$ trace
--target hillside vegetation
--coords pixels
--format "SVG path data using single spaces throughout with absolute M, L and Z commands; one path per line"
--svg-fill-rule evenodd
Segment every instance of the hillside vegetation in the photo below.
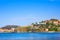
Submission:
M 37 22 L 35 23 L 30 24 L 32 25 L 26 26 L 22 26 L 12 25 L 8 25 L 4 27 L 1 28 L 4 29 L 9 29 L 10 31 L 11 28 L 15 28 L 14 32 L 60 32 L 60 20 L 56 19 L 52 19 L 48 20 L 42 21 L 38 23 Z

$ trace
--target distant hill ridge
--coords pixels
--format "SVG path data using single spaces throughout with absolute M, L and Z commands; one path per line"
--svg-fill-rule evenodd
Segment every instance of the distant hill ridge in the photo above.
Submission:
M 2 29 L 6 29 L 17 28 L 19 26 L 15 25 L 8 25 L 3 27 L 2 28 Z

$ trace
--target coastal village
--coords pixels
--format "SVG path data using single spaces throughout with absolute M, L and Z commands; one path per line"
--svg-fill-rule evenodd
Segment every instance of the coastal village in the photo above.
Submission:
M 37 22 L 35 23 L 30 24 L 32 25 L 26 26 L 22 26 L 12 25 L 8 25 L 1 28 L 0 27 L 0 32 L 60 32 L 60 20 L 55 19 L 52 19 L 48 20 L 42 21 L 38 23 Z

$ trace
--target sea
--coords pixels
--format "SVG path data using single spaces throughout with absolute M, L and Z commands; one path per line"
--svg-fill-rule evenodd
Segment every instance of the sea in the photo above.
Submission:
M 0 33 L 0 40 L 60 40 L 60 32 L 36 32 L 30 33 L 32 32 L 26 32 L 22 33 Z

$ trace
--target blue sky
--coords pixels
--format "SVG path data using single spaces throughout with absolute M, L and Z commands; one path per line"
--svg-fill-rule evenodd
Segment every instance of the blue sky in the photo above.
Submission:
M 7 25 L 22 25 L 20 26 L 28 25 L 32 23 L 37 22 L 44 20 L 51 19 L 51 18 L 60 19 L 60 0 L 0 0 L 0 27 Z

